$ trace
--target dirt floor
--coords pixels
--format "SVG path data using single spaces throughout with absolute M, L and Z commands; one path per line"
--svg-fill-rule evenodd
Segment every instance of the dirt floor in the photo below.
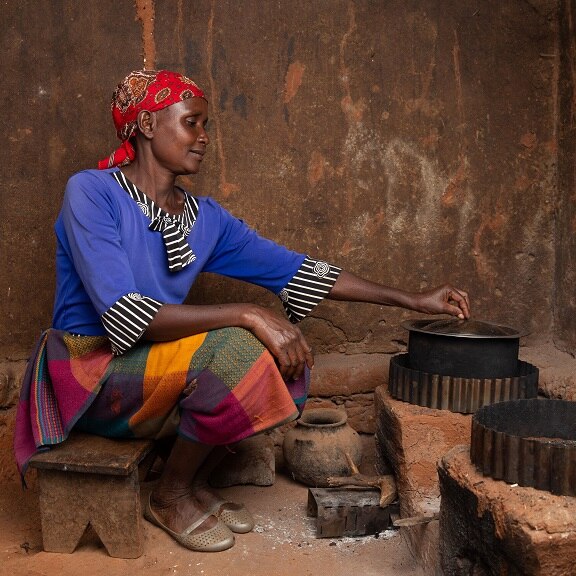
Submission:
M 257 524 L 252 534 L 238 535 L 234 548 L 224 552 L 208 554 L 191 552 L 181 547 L 164 532 L 145 521 L 145 553 L 135 561 L 110 558 L 97 537 L 89 529 L 73 554 L 43 553 L 38 507 L 38 497 L 34 481 L 26 492 L 17 484 L 4 485 L 0 495 L 0 575 L 5 576 L 117 576 L 129 574 L 145 575 L 268 576 L 329 574 L 333 576 L 349 576 L 354 572 L 363 576 L 384 576 L 423 575 L 407 548 L 399 530 L 388 530 L 378 535 L 358 538 L 320 539 L 315 538 L 315 519 L 306 516 L 308 487 L 294 482 L 282 473 L 277 473 L 275 485 L 268 487 L 244 486 L 221 490 L 229 498 L 244 502 L 254 514 Z M 151 486 L 145 483 L 142 488 L 143 502 Z

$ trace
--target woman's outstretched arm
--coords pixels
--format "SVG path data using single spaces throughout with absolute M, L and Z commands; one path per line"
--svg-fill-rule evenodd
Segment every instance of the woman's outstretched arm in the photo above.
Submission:
M 335 284 L 327 297 L 334 300 L 347 301 L 365 302 L 389 306 L 395 306 L 430 314 L 448 314 L 467 320 L 470 316 L 470 305 L 467 292 L 447 284 L 419 293 L 388 287 L 362 278 L 343 270 L 340 274 Z

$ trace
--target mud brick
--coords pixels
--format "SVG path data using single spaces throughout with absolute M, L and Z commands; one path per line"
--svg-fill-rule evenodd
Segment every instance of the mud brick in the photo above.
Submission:
M 398 514 L 398 503 L 393 503 L 383 508 L 379 507 L 380 494 L 379 490 L 364 490 L 340 488 L 310 488 L 308 492 L 308 516 L 317 518 L 317 538 L 354 537 L 376 534 L 391 527 L 391 514 Z
M 375 393 L 375 406 L 377 422 L 376 442 L 379 452 L 385 463 L 389 463 L 396 479 L 400 505 L 400 518 L 437 515 L 440 510 L 440 491 L 438 479 L 437 463 L 451 448 L 469 439 L 472 415 L 467 415 L 424 407 L 393 399 L 385 387 L 379 387 Z M 439 520 L 434 520 L 424 524 L 401 527 L 402 535 L 413 555 L 424 568 L 424 573 L 431 576 L 441 574 L 438 548 L 439 538 Z
M 74 551 L 88 525 L 92 527 L 101 540 L 110 556 L 121 558 L 137 558 L 143 553 L 143 536 L 138 469 L 138 465 L 153 450 L 154 442 L 146 440 L 115 440 L 75 433 L 62 443 L 45 452 L 37 453 L 30 462 L 30 466 L 37 469 L 40 495 L 40 505 L 43 545 L 45 551 L 70 553 Z

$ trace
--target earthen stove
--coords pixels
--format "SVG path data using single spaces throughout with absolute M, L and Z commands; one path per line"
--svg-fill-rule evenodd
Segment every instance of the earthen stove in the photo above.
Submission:
M 473 416 L 471 446 L 455 448 L 443 458 L 439 468 L 441 494 L 440 542 L 442 570 L 447 575 L 475 574 L 479 576 L 496 574 L 517 575 L 573 575 L 576 564 L 576 462 L 576 403 L 559 400 L 534 399 L 501 403 L 481 409 Z
M 488 576 L 529 574 L 550 576 L 576 573 L 576 500 L 565 487 L 576 483 L 576 459 L 571 455 L 572 446 L 559 445 L 555 437 L 559 436 L 570 442 L 576 418 L 571 418 L 572 431 L 563 435 L 554 430 L 535 429 L 523 442 L 517 442 L 510 430 L 498 428 L 493 419 L 482 420 L 491 407 L 507 413 L 497 423 L 510 421 L 510 412 L 517 412 L 524 425 L 531 419 L 518 408 L 523 404 L 548 402 L 536 398 L 538 387 L 538 368 L 519 360 L 515 373 L 481 378 L 425 373 L 410 366 L 409 354 L 402 354 L 391 358 L 388 389 L 376 391 L 376 407 L 378 424 L 377 441 L 384 459 L 392 464 L 398 480 L 401 516 L 421 514 L 429 518 L 438 513 L 439 519 L 405 530 L 408 543 L 428 574 Z M 472 432 L 472 415 L 484 424 L 477 423 L 475 436 Z M 544 472 L 542 466 L 551 464 L 552 472 Z M 534 438 L 542 436 L 550 439 L 539 442 Z

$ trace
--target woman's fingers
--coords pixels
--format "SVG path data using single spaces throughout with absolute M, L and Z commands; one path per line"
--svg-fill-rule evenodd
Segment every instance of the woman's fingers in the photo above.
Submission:
M 314 361 L 312 351 L 300 329 L 281 317 L 269 310 L 256 307 L 252 310 L 248 327 L 252 332 L 266 347 L 276 359 L 281 375 L 287 380 L 300 378 L 306 367 L 312 368 Z
M 469 298 L 467 292 L 465 291 L 449 287 L 447 295 L 447 303 L 453 307 L 452 314 L 464 319 L 468 319 L 470 316 L 470 307 Z
M 306 366 L 312 368 L 314 363 L 313 352 L 300 332 L 297 328 L 297 334 L 291 335 L 295 338 L 289 338 L 277 356 L 279 363 L 280 371 L 285 380 L 296 379 L 302 376 Z
M 444 313 L 453 315 L 463 319 L 469 319 L 471 307 L 468 294 L 465 290 L 458 289 L 448 284 L 446 284 L 417 295 L 416 305 L 414 309 L 423 312 L 430 314 L 440 314 Z

